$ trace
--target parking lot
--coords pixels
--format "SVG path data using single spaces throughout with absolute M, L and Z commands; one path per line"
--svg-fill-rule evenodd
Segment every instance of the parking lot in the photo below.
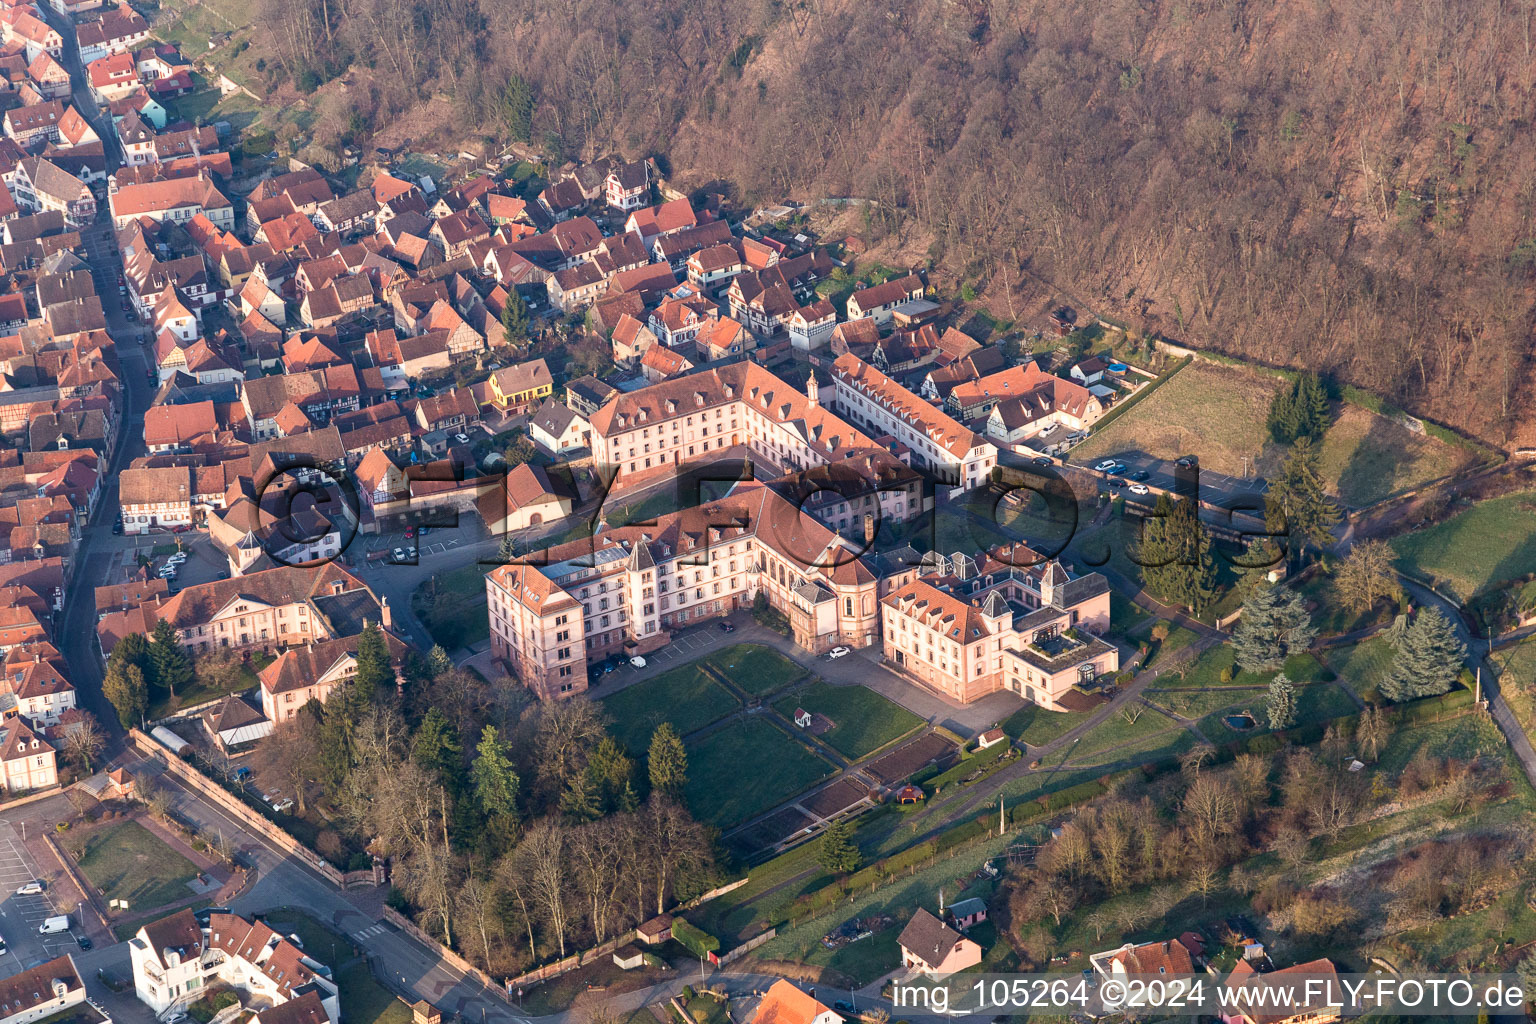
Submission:
M 59 913 L 50 888 L 37 895 L 17 895 L 15 890 L 27 882 L 37 880 L 47 881 L 20 842 L 12 826 L 0 823 L 0 895 L 0 932 L 6 941 L 8 957 L 15 957 L 18 965 L 5 971 L 13 973 L 79 949 L 71 931 L 41 936 L 37 930 L 44 920 Z

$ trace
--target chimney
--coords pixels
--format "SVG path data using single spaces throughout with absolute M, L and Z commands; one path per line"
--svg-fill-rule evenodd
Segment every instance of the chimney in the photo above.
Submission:
M 872 546 L 875 538 L 875 518 L 873 512 L 866 512 L 864 515 L 864 538 L 866 546 Z
M 381 625 L 385 630 L 392 629 L 392 615 L 387 596 L 380 595 Z
M 808 378 L 806 390 L 809 408 L 816 409 L 819 405 L 819 387 L 813 371 Z

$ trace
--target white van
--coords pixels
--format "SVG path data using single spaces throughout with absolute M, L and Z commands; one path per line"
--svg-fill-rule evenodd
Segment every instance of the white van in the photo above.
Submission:
M 39 934 L 43 935 L 59 933 L 68 931 L 71 922 L 67 915 L 48 917 L 39 928 Z

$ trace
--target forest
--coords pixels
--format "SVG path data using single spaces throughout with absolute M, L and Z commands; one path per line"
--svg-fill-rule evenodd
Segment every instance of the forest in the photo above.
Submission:
M 1135 328 L 1275 365 L 1314 368 L 1498 444 L 1528 441 L 1527 377 L 1536 265 L 1536 139 L 1530 134 L 1533 0 L 1347 3 L 1340 0 L 1116 0 L 1057 4 L 1034 0 L 683 0 L 679 2 L 588 0 L 261 0 L 256 13 L 276 48 L 268 73 L 305 91 L 343 75 L 346 89 L 322 92 L 316 135 L 361 142 L 417 133 L 524 143 L 557 160 L 649 155 L 680 185 L 722 191 L 741 202 L 863 197 L 867 240 L 898 239 L 1005 317 L 1035 314 L 1063 297 Z

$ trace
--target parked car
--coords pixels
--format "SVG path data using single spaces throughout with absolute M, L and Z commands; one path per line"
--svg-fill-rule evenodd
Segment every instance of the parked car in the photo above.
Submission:
M 1131 485 L 1129 489 L 1130 493 L 1140 496 L 1144 496 L 1150 493 L 1146 484 L 1136 483 Z
M 77 943 L 80 949 L 84 951 L 90 951 L 93 947 L 93 942 L 89 937 L 82 935 L 77 937 Z
M 1111 459 L 1107 459 L 1095 465 L 1094 470 L 1101 472 L 1107 472 L 1113 469 L 1116 464 L 1115 460 Z
M 1106 471 L 1109 475 L 1114 476 L 1123 475 L 1128 470 L 1126 464 L 1117 462 L 1111 468 Z
M 469 443 L 469 438 L 467 434 L 463 433 L 456 433 L 454 436 L 456 441 L 461 445 L 465 445 Z
M 850 654 L 851 650 L 844 646 L 838 646 L 829 651 L 827 657 L 830 659 L 836 659 L 844 657 Z
M 1122 488 L 1126 486 L 1126 482 L 1124 479 L 1117 477 L 1113 477 L 1108 480 L 1107 486 L 1113 490 Z
M 1130 479 L 1137 481 L 1145 481 L 1149 479 L 1150 475 L 1148 471 L 1144 469 L 1138 469 L 1129 474 Z
M 719 624 L 720 630 L 724 633 L 729 633 L 733 632 L 735 628 L 733 624 L 728 621 L 722 620 Z
M 1180 468 L 1192 468 L 1198 464 L 1198 460 L 1196 456 L 1191 455 L 1187 455 L 1176 460 L 1176 466 Z
M 113 535 L 122 535 L 124 532 L 124 524 L 122 521 L 118 521 L 113 524 L 112 531 Z
M 1052 466 L 1054 463 L 1051 458 L 1044 456 L 1037 456 L 1032 461 L 1034 465 L 1042 468 Z
M 39 880 L 33 880 L 25 883 L 16 890 L 16 895 L 35 895 L 42 894 L 45 888 L 44 883 Z
M 647 663 L 644 657 L 637 655 L 630 657 L 629 661 L 631 666 L 638 669 L 645 668 Z
M 404 549 L 397 547 L 392 550 L 391 555 L 392 560 L 397 564 L 404 563 L 408 560 Z
M 416 528 L 413 526 L 405 528 L 404 536 L 407 540 L 414 539 L 416 535 Z

